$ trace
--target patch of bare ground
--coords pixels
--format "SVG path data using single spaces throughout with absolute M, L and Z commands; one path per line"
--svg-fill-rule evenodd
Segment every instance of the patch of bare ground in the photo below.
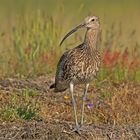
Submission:
M 80 136 L 76 133 L 72 133 L 70 132 L 71 126 L 68 122 L 54 122 L 46 123 L 42 121 L 40 122 L 34 121 L 30 121 L 28 122 L 22 123 L 16 124 L 18 123 L 11 123 L 1 124 L 0 127 L 0 138 L 7 139 L 36 139 L 59 140 L 80 140 L 84 139 L 88 140 L 99 139 L 104 140 L 109 139 L 118 140 L 133 139 L 137 140 L 139 139 L 140 131 L 139 127 L 133 126 L 114 126 L 105 124 L 99 125 L 92 125 L 94 124 L 86 125 L 85 127 L 85 131 L 82 132 Z
M 71 131 L 74 123 L 73 120 L 73 110 L 70 98 L 69 91 L 62 93 L 55 93 L 49 89 L 49 85 L 51 84 L 53 80 L 51 76 L 43 76 L 38 78 L 30 79 L 23 79 L 9 78 L 0 80 L 0 139 L 3 140 L 27 139 L 29 140 L 33 139 L 40 140 L 38 139 L 45 140 L 98 140 L 139 140 L 140 138 L 140 86 L 138 83 L 126 82 L 120 83 L 120 84 L 108 81 L 104 81 L 99 83 L 95 86 L 91 85 L 89 89 L 86 103 L 85 116 L 85 125 L 80 135 Z M 82 86 L 77 86 L 75 89 L 75 94 L 77 101 L 78 113 L 80 118 L 81 99 L 82 94 Z M 35 106 L 34 112 L 23 112 L 19 112 L 19 108 L 26 105 L 31 108 Z M 94 107 L 90 108 L 87 107 L 88 103 L 92 103 Z M 5 116 L 5 113 L 8 106 L 8 112 Z M 13 110 L 10 112 L 9 110 Z

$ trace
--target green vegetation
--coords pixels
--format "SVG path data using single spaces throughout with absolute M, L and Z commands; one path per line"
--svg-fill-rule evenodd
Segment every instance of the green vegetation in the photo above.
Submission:
M 38 96 L 38 92 L 34 90 L 26 89 L 19 92 L 16 92 L 10 93 L 10 95 L 4 97 L 2 93 L 0 94 L 1 96 L 1 101 L 2 101 L 1 105 L 2 105 L 0 109 L 0 121 L 9 121 L 22 120 L 29 120 L 35 118 L 37 114 L 36 114 L 39 108 L 39 103 L 36 97 Z

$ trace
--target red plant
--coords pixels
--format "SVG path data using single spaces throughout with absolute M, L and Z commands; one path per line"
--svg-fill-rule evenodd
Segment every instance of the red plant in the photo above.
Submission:
M 47 52 L 42 52 L 41 57 L 42 62 L 45 63 L 47 62 L 49 57 Z
M 103 59 L 103 66 L 107 68 L 112 68 L 118 61 L 120 55 L 120 51 L 116 50 L 112 52 L 111 53 L 110 49 L 105 49 L 107 50 L 104 50 L 103 56 L 102 61 Z
M 126 48 L 122 54 L 120 60 L 121 66 L 123 67 L 127 67 L 128 65 L 128 57 L 129 53 L 128 52 L 128 48 Z
M 111 60 L 111 64 L 114 65 L 117 63 L 120 55 L 120 51 L 116 50 L 113 52 L 112 51 Z
M 139 61 L 140 62 L 137 56 L 134 56 L 131 61 L 128 68 L 130 70 L 128 71 L 133 70 L 137 68 L 138 68 L 139 64 L 140 65 Z
M 107 49 L 103 51 L 103 55 L 102 59 L 103 65 L 104 67 L 108 67 L 111 55 L 110 57 L 110 51 L 111 50 Z

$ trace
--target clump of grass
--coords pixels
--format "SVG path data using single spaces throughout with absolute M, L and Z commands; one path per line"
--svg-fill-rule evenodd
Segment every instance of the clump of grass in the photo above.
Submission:
M 16 111 L 18 112 L 16 112 L 19 117 L 20 118 L 25 120 L 29 120 L 34 118 L 36 115 L 36 108 L 33 107 L 35 106 L 25 105 L 27 106 L 18 107 Z
M 1 115 L 0 116 L 0 120 L 3 121 L 12 121 L 16 120 L 18 116 L 15 108 L 14 107 L 4 106 L 5 107 L 1 107 L 0 110 Z
M 18 107 L 14 106 L 13 107 L 5 106 L 6 107 L 3 106 L 1 110 L 0 108 L 1 116 L 1 120 L 6 121 L 14 121 L 19 119 L 26 120 L 30 120 L 35 118 L 36 116 L 36 107 L 29 105 L 25 105 L 21 107 L 16 106 Z
M 0 111 L 0 120 L 5 121 L 3 120 L 7 121 L 22 120 L 27 120 L 34 119 L 37 115 L 37 114 L 39 107 L 39 102 L 37 102 L 37 100 L 38 92 L 33 90 L 27 89 L 26 89 L 18 93 L 16 93 L 14 92 L 9 94 L 8 96 L 4 96 L 3 93 L 1 95 L 2 99 Z
M 35 90 L 30 89 L 26 89 L 22 91 L 22 93 L 23 97 L 27 100 L 29 100 L 29 98 L 32 98 L 38 96 L 38 92 Z

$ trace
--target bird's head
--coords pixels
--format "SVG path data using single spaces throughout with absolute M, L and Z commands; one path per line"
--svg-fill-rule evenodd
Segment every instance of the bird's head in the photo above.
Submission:
M 86 28 L 90 28 L 95 29 L 99 28 L 99 18 L 95 16 L 89 16 L 85 18 L 84 25 Z
M 68 38 L 68 37 L 79 29 L 81 28 L 94 29 L 98 29 L 99 27 L 99 18 L 95 16 L 89 16 L 85 18 L 84 22 L 77 26 L 65 35 L 61 42 L 60 41 L 60 46 L 61 46 L 65 39 Z

